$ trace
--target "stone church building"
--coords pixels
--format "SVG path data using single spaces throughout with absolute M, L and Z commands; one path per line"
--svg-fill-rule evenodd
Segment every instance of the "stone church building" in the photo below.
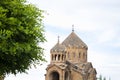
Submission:
M 88 46 L 78 37 L 74 31 L 73 29 L 71 33 L 62 43 L 59 43 L 59 37 L 58 40 L 57 44 L 50 50 L 51 63 L 50 61 L 50 63 L 46 69 L 45 80 L 96 80 L 96 74 L 97 74 L 96 70 L 92 65 L 92 63 L 87 61 L 87 54 Z

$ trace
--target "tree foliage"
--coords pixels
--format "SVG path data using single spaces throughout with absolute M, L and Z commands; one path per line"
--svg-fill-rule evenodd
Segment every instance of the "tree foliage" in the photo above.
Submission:
M 43 18 L 42 13 L 44 11 L 40 10 L 33 5 L 29 4 L 27 4 L 25 0 L 0 0 L 0 75 L 10 74 L 8 73 L 16 74 L 19 72 L 26 72 L 26 70 L 30 68 L 31 64 L 36 64 L 46 60 L 43 57 L 43 48 L 39 46 L 38 45 L 39 41 L 41 43 L 46 41 L 44 35 L 44 29 L 42 21 Z
M 101 74 L 98 78 L 98 80 L 106 80 L 106 77 L 103 77 Z
M 99 80 L 102 80 L 102 75 L 100 75 L 99 78 Z

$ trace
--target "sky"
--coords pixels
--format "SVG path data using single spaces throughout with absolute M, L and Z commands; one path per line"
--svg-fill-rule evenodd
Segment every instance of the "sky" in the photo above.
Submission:
M 44 45 L 42 45 L 45 49 L 45 54 L 46 60 L 49 62 L 45 63 L 42 63 L 42 65 L 38 65 L 36 68 L 32 67 L 33 68 L 28 71 L 28 74 L 22 73 L 23 74 L 18 74 L 15 76 L 11 74 L 6 76 L 5 80 L 45 80 L 44 74 L 46 74 L 46 70 L 47 66 L 50 62 L 50 50 L 57 42 L 57 37 L 59 34 L 60 38 L 60 42 L 62 42 L 72 31 L 72 26 L 74 23 L 74 29 L 76 34 L 87 44 L 88 48 L 88 62 L 92 62 L 93 67 L 96 68 L 97 72 L 97 76 L 101 75 L 107 79 L 105 80 L 109 80 L 110 77 L 111 79 L 112 80 L 119 80 L 120 72 L 120 36 L 120 0 L 27 0 L 30 1 L 28 2 L 33 4 L 37 7 L 45 11 L 44 15 L 45 17 L 43 21 L 44 25 L 45 33 L 47 41 Z

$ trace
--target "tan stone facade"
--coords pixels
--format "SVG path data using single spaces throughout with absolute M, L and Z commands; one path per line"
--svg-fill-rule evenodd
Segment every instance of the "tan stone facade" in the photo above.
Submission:
M 47 68 L 46 69 L 45 80 L 96 80 L 96 70 L 97 69 L 93 68 L 92 63 L 87 61 L 87 52 L 88 48 L 86 44 L 74 33 L 74 31 L 72 31 L 72 32 L 60 45 L 59 40 L 58 40 L 57 44 L 50 50 L 51 56 L 51 61 Z

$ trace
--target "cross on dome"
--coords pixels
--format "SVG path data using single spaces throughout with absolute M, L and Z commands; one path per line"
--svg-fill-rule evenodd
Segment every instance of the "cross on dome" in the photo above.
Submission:
M 74 23 L 72 26 L 72 32 L 74 32 Z
M 59 44 L 59 40 L 60 36 L 58 36 L 58 42 Z

